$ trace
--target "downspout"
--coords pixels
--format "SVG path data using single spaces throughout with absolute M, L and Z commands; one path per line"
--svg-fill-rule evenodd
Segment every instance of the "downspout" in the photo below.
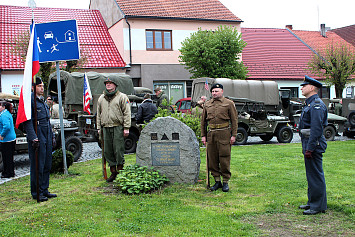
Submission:
M 130 60 L 129 67 L 131 67 L 132 63 L 132 49 L 131 34 L 131 27 L 127 19 L 127 15 L 125 15 L 125 20 L 128 26 L 129 30 L 129 51 L 130 57 L 129 55 Z

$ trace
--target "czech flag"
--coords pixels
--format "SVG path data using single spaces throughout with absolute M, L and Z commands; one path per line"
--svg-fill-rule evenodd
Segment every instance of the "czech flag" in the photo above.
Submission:
M 83 97 L 83 109 L 84 113 L 86 111 L 89 115 L 91 114 L 90 107 L 90 100 L 92 100 L 92 96 L 91 92 L 90 87 L 86 73 L 85 72 L 84 76 Z
M 23 83 L 21 89 L 19 104 L 16 122 L 16 128 L 18 128 L 20 124 L 26 121 L 31 119 L 31 90 L 34 76 L 38 73 L 40 68 L 39 59 L 39 52 L 37 42 L 37 36 L 35 22 L 31 27 L 31 34 L 27 53 L 24 74 Z

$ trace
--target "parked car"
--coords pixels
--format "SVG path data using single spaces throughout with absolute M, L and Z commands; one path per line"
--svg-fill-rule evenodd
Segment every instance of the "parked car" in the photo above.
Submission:
M 191 113 L 192 104 L 191 99 L 191 97 L 186 97 L 188 98 L 183 98 L 179 100 L 175 103 L 175 109 L 180 112 L 183 113 Z

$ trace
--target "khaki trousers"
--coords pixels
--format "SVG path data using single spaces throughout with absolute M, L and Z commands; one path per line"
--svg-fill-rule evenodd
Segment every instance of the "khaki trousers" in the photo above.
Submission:
M 213 177 L 218 180 L 222 175 L 224 183 L 225 181 L 227 184 L 231 176 L 230 167 L 231 153 L 231 149 L 230 140 L 231 136 L 230 129 L 217 129 L 215 130 L 209 130 L 207 137 L 207 149 L 209 161 L 208 165 L 210 170 Z
M 124 154 L 125 148 L 123 131 L 123 127 L 121 126 L 117 126 L 113 127 L 105 127 L 103 128 L 104 150 L 104 156 L 110 167 L 124 164 Z

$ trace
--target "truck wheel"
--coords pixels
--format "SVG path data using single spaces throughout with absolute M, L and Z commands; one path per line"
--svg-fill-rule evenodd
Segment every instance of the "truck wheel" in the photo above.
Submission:
M 335 129 L 331 126 L 329 126 L 329 125 L 325 127 L 323 131 L 323 133 L 325 137 L 326 140 L 329 141 L 333 141 L 335 138 L 336 133 Z
M 355 125 L 355 112 L 351 112 L 349 115 L 349 122 L 352 127 L 354 127 Z
M 138 137 L 137 135 L 133 133 L 129 133 L 128 137 L 125 138 L 125 153 L 135 153 L 137 147 Z
M 284 126 L 280 128 L 277 133 L 277 139 L 279 143 L 289 143 L 291 142 L 293 137 L 293 133 L 291 128 L 286 126 Z
M 0 151 L 0 172 L 3 172 L 4 171 L 3 162 L 2 155 Z
M 273 138 L 273 134 L 267 134 L 265 135 L 260 135 L 259 137 L 264 141 L 269 141 Z
M 66 137 L 65 142 L 66 150 L 70 151 L 74 156 L 74 161 L 76 162 L 80 157 L 82 155 L 83 147 L 82 141 L 77 137 L 73 136 L 71 136 L 67 138 Z
M 237 129 L 237 133 L 236 140 L 235 144 L 238 145 L 242 145 L 246 144 L 248 137 L 248 135 L 246 131 L 243 127 L 241 127 Z

